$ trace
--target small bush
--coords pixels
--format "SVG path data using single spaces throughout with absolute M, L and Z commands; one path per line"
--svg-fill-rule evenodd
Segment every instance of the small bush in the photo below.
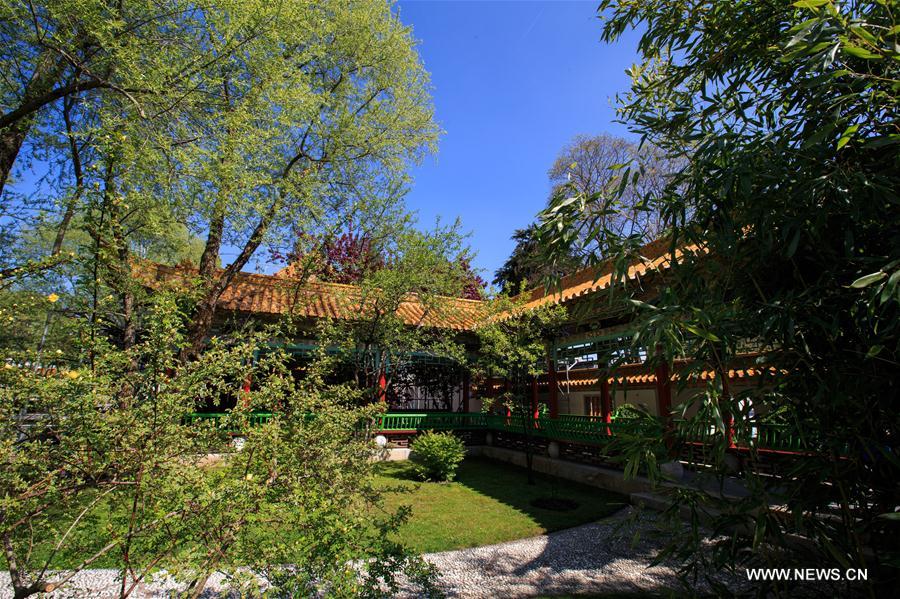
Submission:
M 451 481 L 455 476 L 458 465 L 465 458 L 465 447 L 463 441 L 451 433 L 436 433 L 432 431 L 427 431 L 414 439 L 411 445 L 411 454 L 410 458 L 414 465 L 414 469 L 417 476 L 424 480 L 441 481 Z
M 626 403 L 619 406 L 614 409 L 611 415 L 611 419 L 615 421 L 622 421 L 643 420 L 648 416 L 647 412 L 635 405 Z

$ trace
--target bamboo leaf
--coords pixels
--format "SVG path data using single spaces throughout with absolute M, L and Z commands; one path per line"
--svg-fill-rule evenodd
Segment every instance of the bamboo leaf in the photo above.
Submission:
M 851 43 L 845 43 L 843 47 L 843 51 L 853 56 L 864 59 L 871 60 L 878 60 L 883 58 L 883 56 L 874 53 L 866 49 Z
M 850 287 L 859 289 L 864 288 L 887 277 L 887 274 L 881 271 L 880 271 L 866 275 L 855 280 L 850 286 Z

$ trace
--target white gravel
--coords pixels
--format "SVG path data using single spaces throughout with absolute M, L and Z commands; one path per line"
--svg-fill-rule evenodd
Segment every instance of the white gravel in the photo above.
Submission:
M 648 566 L 663 543 L 654 533 L 654 520 L 644 513 L 639 525 L 627 519 L 633 508 L 627 508 L 600 522 L 545 535 L 495 545 L 424 555 L 425 559 L 435 565 L 439 573 L 439 587 L 450 597 L 472 598 L 491 597 L 526 597 L 540 595 L 625 592 L 630 593 L 659 592 L 679 588 L 674 569 L 671 565 Z M 117 596 L 120 583 L 117 570 L 89 570 L 80 573 L 64 588 L 51 594 L 52 598 L 75 597 L 105 598 Z M 139 585 L 132 597 L 141 598 L 176 597 L 181 588 L 170 579 L 158 576 L 153 580 Z M 228 583 L 221 575 L 213 575 L 203 595 L 207 598 L 227 594 Z M 0 599 L 12 598 L 8 573 L 0 574 Z
M 440 586 L 449 597 L 479 598 L 484 597 L 525 597 L 541 595 L 596 593 L 647 593 L 679 588 L 674 567 L 664 565 L 649 567 L 663 542 L 652 534 L 653 519 L 643 519 L 639 525 L 627 520 L 632 508 L 626 508 L 614 516 L 603 521 L 545 535 L 494 545 L 425 555 L 426 559 L 436 566 L 440 574 Z M 634 534 L 640 531 L 636 543 Z
M 92 569 L 79 572 L 62 588 L 52 593 L 35 595 L 32 597 L 41 598 L 65 599 L 74 598 L 109 599 L 118 597 L 121 586 L 121 570 L 107 569 Z M 140 582 L 130 596 L 136 599 L 174 597 L 178 597 L 185 586 L 162 574 L 146 582 Z M 216 597 L 234 595 L 229 592 L 230 586 L 222 574 L 213 574 L 203 592 L 202 597 Z M 0 599 L 12 599 L 13 595 L 8 572 L 0 572 Z M 52 581 L 58 579 L 48 575 L 47 580 Z

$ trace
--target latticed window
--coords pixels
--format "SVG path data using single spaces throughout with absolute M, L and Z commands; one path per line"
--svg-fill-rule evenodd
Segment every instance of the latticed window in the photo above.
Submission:
M 391 386 L 388 391 L 388 399 L 391 409 L 423 411 L 450 411 L 461 405 L 462 394 L 461 383 L 463 376 L 461 366 L 448 359 L 423 354 L 409 357 L 405 361 L 398 363 L 391 373 Z
M 741 339 L 736 345 L 736 353 L 740 355 L 741 354 L 762 353 L 773 349 L 772 345 L 766 345 L 761 339 L 755 338 L 757 339 Z
M 556 349 L 556 357 L 559 369 L 577 369 L 603 367 L 614 364 L 618 365 L 643 363 L 647 358 L 646 348 L 632 346 L 632 334 L 625 333 L 562 346 Z

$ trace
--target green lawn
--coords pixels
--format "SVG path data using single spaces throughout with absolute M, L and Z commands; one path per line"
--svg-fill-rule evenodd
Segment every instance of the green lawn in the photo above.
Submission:
M 430 552 L 489 544 L 536 535 L 593 521 L 608 515 L 623 506 L 623 498 L 600 490 L 558 479 L 538 475 L 537 485 L 527 485 L 525 470 L 513 466 L 481 459 L 467 459 L 460 467 L 457 480 L 452 483 L 421 483 L 413 480 L 411 465 L 407 462 L 388 462 L 376 465 L 378 476 L 376 484 L 398 489 L 386 494 L 386 507 L 392 511 L 401 505 L 411 505 L 412 517 L 399 531 L 400 540 L 415 551 Z M 51 566 L 59 568 L 74 567 L 86 556 L 102 547 L 109 540 L 103 532 L 117 511 L 104 502 L 80 523 L 66 545 L 55 555 Z M 571 512 L 558 512 L 532 507 L 529 503 L 536 498 L 549 496 L 562 497 L 576 501 L 580 506 Z M 108 555 L 96 561 L 92 567 L 118 567 L 117 555 Z M 50 545 L 40 542 L 34 549 L 36 558 L 43 559 L 49 555 Z M 5 559 L 0 555 L 0 567 L 6 567 Z M 287 529 L 283 534 L 288 537 L 293 533 Z
M 623 496 L 564 480 L 537 474 L 536 485 L 528 485 L 525 469 L 485 459 L 468 458 L 460 467 L 456 480 L 451 483 L 419 483 L 414 480 L 409 462 L 386 462 L 378 466 L 379 475 L 385 486 L 403 486 L 402 492 L 389 494 L 387 500 L 388 508 L 406 504 L 412 507 L 412 517 L 400 530 L 401 541 L 419 552 L 432 552 L 490 544 L 532 536 L 595 521 L 611 514 L 625 505 Z M 531 501 L 540 497 L 557 497 L 573 500 L 579 504 L 576 510 L 562 512 L 532 507 Z

